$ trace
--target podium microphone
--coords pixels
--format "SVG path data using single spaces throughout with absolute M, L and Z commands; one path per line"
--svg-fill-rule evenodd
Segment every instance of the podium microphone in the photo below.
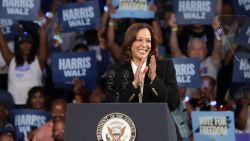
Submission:
M 128 83 L 129 71 L 127 70 L 123 70 L 121 74 L 122 76 L 122 81 L 121 86 L 122 84 L 122 90 L 126 90 L 126 87 Z
M 115 72 L 114 70 L 110 70 L 107 74 L 107 78 L 105 79 L 107 79 L 106 86 L 107 90 L 112 91 L 113 91 L 114 82 Z

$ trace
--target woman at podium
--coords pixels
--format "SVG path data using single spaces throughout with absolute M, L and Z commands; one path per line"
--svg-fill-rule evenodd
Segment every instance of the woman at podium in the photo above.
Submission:
M 149 102 L 155 103 L 156 102 L 165 102 L 168 104 L 170 111 L 175 110 L 178 106 L 180 102 L 179 97 L 177 91 L 177 84 L 174 66 L 171 60 L 160 57 L 157 53 L 156 44 L 152 28 L 149 24 L 143 23 L 135 23 L 130 26 L 126 32 L 124 38 L 121 48 L 121 53 L 120 62 L 114 65 L 110 66 L 103 76 L 105 85 L 106 102 L 125 102 L 138 102 L 140 103 Z

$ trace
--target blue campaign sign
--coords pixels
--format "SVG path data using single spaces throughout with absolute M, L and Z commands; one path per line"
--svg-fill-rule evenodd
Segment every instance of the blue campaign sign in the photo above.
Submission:
M 199 88 L 201 87 L 201 83 L 200 68 L 200 61 L 196 58 L 172 58 L 176 72 L 176 78 L 179 86 L 181 86 L 191 88 Z
M 9 18 L 17 20 L 28 21 L 33 21 L 38 20 L 38 12 L 40 9 L 40 0 L 1 0 L 0 7 L 0 17 L 3 18 Z
M 116 8 L 116 11 L 113 15 L 112 13 L 112 18 L 117 18 L 115 19 L 122 18 L 134 18 L 147 19 L 154 18 L 155 13 L 153 11 L 149 10 L 149 4 L 153 3 L 153 0 L 139 0 L 135 1 L 127 0 L 112 0 L 112 3 L 115 8 Z
M 250 20 L 246 20 L 248 21 L 240 28 L 239 33 L 237 36 L 237 40 L 238 44 L 239 44 L 245 47 L 250 48 Z
M 236 60 L 235 58 L 233 69 L 233 75 L 232 80 L 233 82 L 244 83 L 250 83 L 250 54 L 244 53 L 238 53 L 235 55 L 237 58 Z
M 238 15 L 243 15 L 250 16 L 250 1 L 248 0 L 232 0 L 234 8 L 235 14 Z
M 235 130 L 234 113 L 232 112 L 221 112 L 223 111 L 218 112 L 214 112 L 208 111 L 210 112 L 192 112 L 192 123 L 194 138 L 197 141 L 235 141 Z
M 83 80 L 83 81 L 88 88 L 92 90 L 92 88 L 94 88 L 96 84 L 97 73 L 97 69 L 96 52 L 94 51 L 89 51 L 87 52 L 82 52 L 76 53 L 78 52 L 64 53 L 53 53 L 52 58 L 52 73 L 53 81 L 55 84 L 59 84 L 72 85 L 72 80 L 76 78 Z
M 27 132 L 31 131 L 31 128 L 36 127 L 34 128 L 38 128 L 47 122 L 51 119 L 51 113 L 43 110 L 24 109 L 14 109 L 11 114 L 11 120 L 13 124 L 16 128 L 17 137 L 20 139 L 21 138 L 25 138 L 23 137 L 27 136 Z
M 214 18 L 216 14 L 216 1 L 214 0 L 174 0 L 174 9 L 176 16 L 177 24 L 183 25 L 192 24 L 208 24 L 208 25 L 212 24 Z
M 60 24 L 62 28 L 62 32 L 82 31 L 91 30 L 95 29 L 98 24 L 99 26 L 100 18 L 100 11 L 99 4 L 98 0 L 91 0 L 93 1 L 89 1 L 82 3 L 77 3 L 65 4 L 61 4 L 58 9 L 58 15 Z
M 0 22 L 0 26 L 3 34 L 7 40 L 11 39 L 15 39 L 13 38 L 17 35 L 16 26 L 16 22 L 14 20 L 10 19 L 2 19 L 1 17 Z

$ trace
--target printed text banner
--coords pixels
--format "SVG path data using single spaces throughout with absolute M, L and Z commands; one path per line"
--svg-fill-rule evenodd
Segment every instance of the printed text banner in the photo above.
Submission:
M 0 17 L 3 18 L 10 18 L 14 20 L 31 21 L 36 21 L 40 18 L 38 18 L 38 13 L 40 9 L 40 0 L 1 0 L 0 7 Z
M 99 4 L 98 0 L 91 0 L 93 1 L 88 1 L 83 3 L 79 3 L 63 4 L 59 6 L 58 11 L 58 15 L 60 24 L 62 28 L 62 32 L 82 31 L 91 30 L 95 29 L 99 24 L 100 18 L 100 11 Z
M 176 15 L 177 24 L 183 25 L 190 24 L 205 24 L 209 25 L 212 24 L 214 18 L 216 13 L 216 1 L 214 0 L 174 0 L 174 8 Z
M 232 112 L 221 112 L 223 111 L 218 112 L 214 112 L 208 111 L 210 112 L 192 112 L 192 124 L 193 128 L 194 138 L 196 141 L 214 141 L 212 140 L 219 141 L 235 141 L 235 130 L 234 113 Z
M 14 110 L 13 110 L 10 117 L 13 124 L 17 129 L 16 131 L 18 140 L 19 139 L 23 139 L 26 135 L 27 137 L 27 132 L 31 131 L 32 128 L 38 128 L 42 126 L 44 124 L 48 122 L 51 118 L 51 114 L 48 112 L 44 110 L 40 110 L 26 109 L 16 109 Z
M 234 82 L 241 83 L 250 83 L 250 54 L 244 53 L 237 53 L 236 55 L 235 53 L 235 58 L 236 58 L 234 62 L 233 73 L 232 81 Z
M 52 57 L 52 66 L 53 82 L 56 84 L 72 85 L 72 80 L 77 78 L 83 80 L 83 82 L 87 85 L 85 86 L 90 88 L 90 89 L 94 88 L 96 84 L 97 72 L 96 52 L 94 51 L 90 51 L 86 52 L 73 53 L 75 52 L 68 53 L 54 53 Z M 87 83 L 90 82 L 92 83 Z
M 200 66 L 200 63 L 198 59 L 196 58 L 174 58 L 172 59 L 175 67 L 176 73 L 176 78 L 179 86 L 187 87 L 192 88 L 200 88 L 201 86 Z
M 133 0 L 135 1 L 127 0 L 113 0 L 112 3 L 115 8 L 116 8 L 116 11 L 113 15 L 112 13 L 112 18 L 118 19 L 119 18 L 134 18 L 147 19 L 154 18 L 154 12 L 150 10 L 149 11 L 149 6 L 152 2 L 153 4 L 153 0 Z

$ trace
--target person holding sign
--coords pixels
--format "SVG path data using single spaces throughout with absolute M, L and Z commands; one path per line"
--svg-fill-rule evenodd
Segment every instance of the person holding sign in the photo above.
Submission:
M 208 51 L 207 46 L 204 40 L 199 38 L 191 38 L 188 43 L 187 47 L 187 51 L 188 57 L 194 58 L 198 58 L 199 59 L 201 64 L 200 65 L 201 75 L 204 76 L 208 76 L 215 81 L 216 81 L 217 72 L 218 72 L 220 66 L 222 54 L 221 51 L 221 41 L 215 38 L 214 43 L 213 52 L 212 50 L 212 55 L 207 57 L 207 55 Z M 170 37 L 170 49 L 172 57 L 183 57 L 185 56 L 181 51 L 180 47 L 178 43 L 177 32 L 177 26 L 175 16 L 173 13 L 169 22 L 169 23 L 172 28 L 171 34 Z M 215 18 L 213 25 L 214 30 L 218 28 L 219 28 L 220 24 L 219 19 Z
M 152 27 L 148 24 L 144 23 L 135 23 L 130 26 L 126 32 L 124 37 L 124 41 L 122 45 L 121 54 L 121 62 L 110 67 L 104 75 L 106 82 L 106 102 L 130 102 L 132 103 L 137 102 L 141 103 L 146 102 L 167 102 L 170 110 L 171 111 L 175 110 L 179 106 L 180 102 L 179 97 L 177 91 L 177 83 L 175 74 L 175 70 L 173 64 L 171 60 L 161 58 L 156 55 L 156 40 L 155 40 Z
M 39 45 L 38 52 L 36 55 L 35 50 L 34 41 L 32 36 L 28 33 L 26 32 L 20 33 L 15 42 L 15 50 L 13 54 L 9 49 L 5 40 L 2 32 L 0 32 L 0 49 L 2 54 L 5 61 L 9 66 L 8 79 L 8 90 L 12 95 L 14 99 L 15 104 L 18 105 L 25 105 L 28 95 L 28 90 L 34 86 L 41 86 L 42 84 L 42 70 L 45 66 L 46 61 L 47 57 L 47 53 L 46 42 L 45 31 L 43 26 L 42 25 L 39 29 L 40 40 Z

